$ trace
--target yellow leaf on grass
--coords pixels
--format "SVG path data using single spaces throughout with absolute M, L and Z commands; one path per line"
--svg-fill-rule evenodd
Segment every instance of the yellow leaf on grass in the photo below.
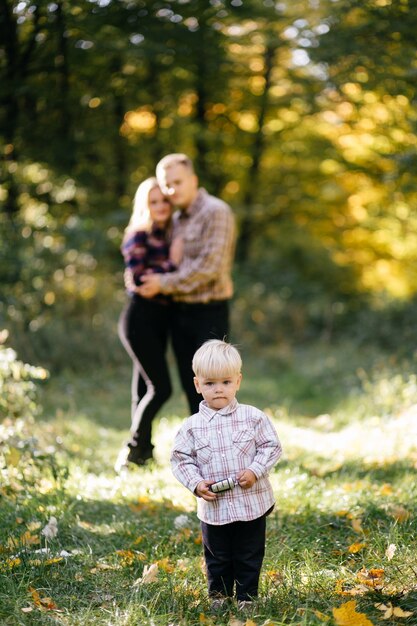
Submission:
M 2 563 L 0 567 L 0 571 L 5 571 L 11 569 L 20 565 L 21 563 L 21 559 L 17 557 L 11 559 L 7 559 Z
M 39 593 L 33 588 L 29 586 L 29 590 L 32 596 L 35 606 L 43 609 L 50 610 L 58 610 L 57 606 L 50 597 L 40 597 Z
M 352 600 L 345 603 L 338 608 L 333 608 L 332 612 L 337 625 L 340 626 L 374 626 L 364 613 L 358 613 L 356 610 L 356 600 Z
M 174 572 L 175 568 L 175 566 L 171 563 L 170 562 L 168 558 L 165 558 L 161 559 L 156 562 L 160 569 L 165 572 L 170 573 Z
M 390 510 L 390 514 L 400 523 L 406 521 L 410 518 L 411 514 L 410 512 L 406 510 L 403 506 L 399 505 Z
M 313 610 L 313 613 L 322 621 L 326 622 L 330 620 L 331 618 L 320 611 L 316 609 L 317 610 Z
M 351 525 L 354 531 L 358 533 L 363 533 L 364 531 L 361 524 L 361 520 L 356 518 L 352 518 L 354 519 L 351 519 Z
M 16 448 L 11 448 L 9 452 L 5 454 L 4 455 L 5 460 L 7 465 L 9 465 L 15 467 L 18 465 L 21 457 L 21 452 Z
M 347 596 L 353 596 L 362 595 L 365 593 L 370 592 L 367 586 L 360 584 L 353 587 L 347 588 L 345 586 L 345 581 L 341 579 L 336 581 L 335 591 L 338 595 Z
M 366 545 L 366 543 L 357 543 L 359 542 L 351 544 L 348 548 L 348 552 L 353 554 L 357 553 L 363 549 Z
M 144 537 L 142 536 L 138 536 L 140 537 L 137 537 L 133 543 L 133 545 L 137 545 L 143 541 L 144 539 Z
M 385 574 L 384 569 L 378 568 L 371 568 L 370 570 L 362 569 L 357 574 L 357 579 L 363 584 L 374 589 L 381 589 L 383 585 L 384 581 L 384 576 Z
M 386 483 L 381 487 L 380 492 L 380 494 L 384 496 L 387 495 L 392 495 L 393 493 L 393 489 L 391 484 Z
M 49 565 L 54 564 L 60 562 L 64 560 L 63 557 L 55 557 L 53 558 L 48 559 L 45 561 L 45 565 Z
M 394 607 L 390 601 L 388 605 L 382 604 L 375 604 L 374 606 L 379 610 L 384 611 L 384 615 L 382 619 L 386 620 L 395 617 L 409 617 L 414 614 L 413 611 L 405 611 L 399 607 Z

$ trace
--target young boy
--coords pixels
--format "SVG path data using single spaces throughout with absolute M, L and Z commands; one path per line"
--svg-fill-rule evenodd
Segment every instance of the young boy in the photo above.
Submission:
M 197 497 L 197 514 L 201 522 L 205 560 L 207 569 L 209 595 L 214 609 L 220 609 L 227 598 L 233 597 L 235 585 L 239 608 L 247 608 L 258 593 L 258 584 L 265 548 L 266 516 L 273 510 L 274 498 L 267 472 L 277 463 L 282 451 L 276 431 L 266 414 L 251 406 L 239 404 L 235 397 L 242 379 L 240 354 L 234 346 L 219 340 L 209 340 L 195 352 L 192 364 L 195 388 L 204 397 L 198 412 L 187 419 L 176 435 L 171 458 L 172 471 L 176 478 Z M 214 483 L 224 480 L 229 489 L 218 492 Z

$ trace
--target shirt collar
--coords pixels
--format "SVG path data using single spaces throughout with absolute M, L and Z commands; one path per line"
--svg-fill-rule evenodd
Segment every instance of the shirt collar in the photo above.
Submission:
M 229 415 L 233 413 L 237 410 L 239 403 L 235 397 L 230 404 L 223 408 L 219 410 L 211 409 L 207 404 L 205 400 L 201 401 L 199 407 L 199 412 L 207 421 L 211 421 L 216 415 L 225 415 L 223 416 Z
M 180 219 L 187 219 L 196 214 L 202 207 L 207 197 L 208 193 L 204 188 L 199 188 L 197 195 L 193 202 L 184 210 L 180 211 Z

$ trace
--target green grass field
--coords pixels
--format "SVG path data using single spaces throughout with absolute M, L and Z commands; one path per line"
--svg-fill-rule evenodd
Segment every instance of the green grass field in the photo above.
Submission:
M 246 360 L 240 400 L 267 410 L 283 442 L 284 455 L 271 476 L 278 504 L 268 520 L 267 546 L 258 601 L 249 615 L 242 615 L 233 604 L 219 616 L 210 614 L 203 567 L 199 527 L 192 496 L 171 476 L 168 461 L 172 439 L 187 410 L 175 380 L 176 393 L 155 424 L 156 463 L 116 477 L 112 469 L 118 449 L 127 434 L 129 418 L 129 369 L 62 375 L 45 383 L 42 396 L 43 414 L 33 423 L 4 424 L 2 428 L 3 449 L 0 519 L 0 625 L 126 626 L 261 625 L 320 625 L 368 626 L 372 624 L 417 624 L 416 472 L 417 468 L 417 385 L 414 362 L 401 364 L 378 352 L 361 352 L 348 345 L 332 347 L 322 345 L 293 352 L 287 359 L 275 360 L 273 355 L 250 355 Z

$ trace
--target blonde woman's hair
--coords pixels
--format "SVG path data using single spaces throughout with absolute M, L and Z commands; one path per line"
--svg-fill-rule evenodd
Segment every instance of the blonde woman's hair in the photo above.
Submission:
M 196 377 L 215 378 L 240 374 L 242 367 L 242 359 L 237 349 L 232 345 L 224 341 L 214 339 L 206 342 L 195 352 L 192 363 L 192 368 Z
M 149 208 L 149 194 L 151 190 L 159 186 L 156 177 L 151 177 L 144 180 L 138 187 L 134 196 L 132 213 L 128 224 L 126 228 L 126 232 L 141 230 L 150 231 L 152 224 Z

